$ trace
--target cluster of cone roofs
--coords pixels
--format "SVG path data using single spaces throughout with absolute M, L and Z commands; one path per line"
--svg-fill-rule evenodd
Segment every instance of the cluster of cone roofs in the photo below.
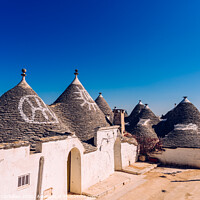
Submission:
M 126 122 L 126 130 L 134 135 L 146 138 L 156 139 L 161 140 L 164 147 L 173 148 L 179 147 L 184 148 L 199 148 L 200 146 L 199 128 L 200 122 L 200 113 L 198 109 L 188 100 L 186 96 L 184 96 L 182 101 L 171 110 L 161 117 L 157 117 L 151 110 L 146 103 L 145 106 L 141 101 L 137 104 L 129 116 L 125 118 Z
M 26 74 L 26 70 L 22 69 L 22 81 L 13 88 L 5 93 L 0 98 L 0 143 L 6 143 L 21 140 L 30 142 L 33 149 L 35 144 L 40 138 L 58 135 L 65 135 L 76 134 L 83 144 L 87 144 L 94 145 L 94 135 L 99 127 L 107 127 L 113 125 L 113 112 L 106 101 L 100 93 L 95 102 L 78 79 L 78 70 L 75 70 L 75 78 L 67 88 L 55 101 L 52 105 L 46 105 L 33 89 L 28 84 L 25 79 Z M 129 116 L 125 117 L 126 125 L 126 131 L 134 135 L 138 135 L 149 138 L 158 138 L 162 137 L 166 147 L 189 147 L 196 148 L 200 147 L 199 127 L 200 123 L 200 113 L 196 107 L 186 97 L 174 108 L 165 115 L 160 118 L 155 115 L 146 104 L 145 106 L 141 101 L 137 104 Z

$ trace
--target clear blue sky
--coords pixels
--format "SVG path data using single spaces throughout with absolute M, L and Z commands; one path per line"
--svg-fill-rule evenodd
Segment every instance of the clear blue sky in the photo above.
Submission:
M 200 0 L 95 0 L 16 0 L 0 0 L 0 65 L 1 69 L 0 84 L 0 95 L 17 84 L 20 80 L 21 67 L 27 68 L 27 81 L 46 103 L 51 104 L 70 83 L 74 77 L 74 68 L 79 68 L 79 79 L 95 100 L 100 90 L 112 108 L 115 106 L 126 109 L 130 112 L 140 98 L 145 103 L 149 103 L 150 108 L 157 114 L 165 113 L 181 100 L 183 95 L 188 95 L 189 99 L 200 109 Z

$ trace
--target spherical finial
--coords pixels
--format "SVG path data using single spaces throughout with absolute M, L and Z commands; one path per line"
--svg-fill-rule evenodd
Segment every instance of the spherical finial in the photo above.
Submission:
M 22 70 L 22 74 L 20 74 L 24 77 L 27 75 L 25 74 L 27 70 L 23 68 Z
M 73 73 L 77 76 L 79 74 L 77 69 L 75 69 L 75 73 Z
M 141 100 L 139 100 L 139 103 L 141 103 Z
M 99 91 L 99 95 L 102 95 L 101 91 L 100 93 Z
M 182 97 L 185 99 L 187 99 L 187 96 Z
M 148 106 L 148 104 L 145 104 L 145 106 Z

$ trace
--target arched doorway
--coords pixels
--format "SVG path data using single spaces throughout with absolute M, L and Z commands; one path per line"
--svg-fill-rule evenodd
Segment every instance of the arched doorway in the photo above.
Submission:
M 114 145 L 114 169 L 117 170 L 122 170 L 122 166 L 121 153 L 121 142 L 120 138 L 117 137 L 115 142 Z
M 67 186 L 68 192 L 76 193 L 77 194 L 81 194 L 81 156 L 79 150 L 77 148 L 73 148 L 69 153 L 68 155 L 67 164 Z

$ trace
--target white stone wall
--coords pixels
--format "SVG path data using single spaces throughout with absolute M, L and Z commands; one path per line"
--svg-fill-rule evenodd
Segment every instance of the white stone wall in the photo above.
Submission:
M 99 129 L 95 137 L 95 143 L 98 149 L 97 151 L 86 154 L 85 153 L 83 157 L 82 172 L 82 189 L 84 190 L 89 187 L 105 179 L 111 175 L 114 171 L 114 144 L 117 137 L 117 129 L 119 128 L 114 127 L 112 128 L 107 128 L 109 129 L 103 128 Z
M 42 144 L 42 153 L 30 154 L 29 147 L 14 148 L 6 150 L 0 150 L 0 199 L 6 199 L 35 200 L 36 198 L 37 185 L 38 177 L 39 161 L 41 156 L 44 156 L 44 165 L 41 195 L 46 189 L 53 188 L 53 196 L 51 197 L 56 197 L 56 199 L 61 200 L 67 199 L 66 195 L 67 193 L 67 157 L 70 150 L 75 147 L 79 149 L 80 153 L 83 154 L 83 146 L 77 138 L 68 138 L 70 139 L 48 142 Z M 30 185 L 18 189 L 18 176 L 24 175 L 26 174 L 30 174 Z
M 36 196 L 38 180 L 39 162 L 41 157 L 44 157 L 44 164 L 42 180 L 41 195 L 46 189 L 52 188 L 53 196 L 47 199 L 66 200 L 67 198 L 67 161 L 69 152 L 77 152 L 71 149 L 78 149 L 78 153 L 79 154 L 73 153 L 77 156 L 72 157 L 72 162 L 76 163 L 80 166 L 73 167 L 72 171 L 74 179 L 72 182 L 73 190 L 82 192 L 89 187 L 109 177 L 115 171 L 115 165 L 114 146 L 118 133 L 118 127 L 110 127 L 108 128 L 99 128 L 95 137 L 95 143 L 98 149 L 94 152 L 84 154 L 84 148 L 79 140 L 74 136 L 70 136 L 64 140 L 46 142 L 42 143 L 42 149 L 41 153 L 30 154 L 30 146 L 9 149 L 5 150 L 5 149 L 0 150 L 0 199 L 5 200 L 19 199 L 22 200 L 35 200 Z M 126 143 L 122 143 L 119 149 L 121 149 L 121 162 L 122 166 L 126 166 L 135 162 L 136 152 L 136 146 Z M 30 173 L 30 185 L 26 186 L 22 188 L 18 188 L 18 176 L 25 175 Z
M 200 149 L 194 148 L 177 148 L 175 149 L 165 148 L 164 151 L 163 151 L 159 153 L 155 153 L 151 154 L 151 156 L 159 159 L 162 163 L 167 164 L 183 165 L 187 165 L 188 166 L 200 168 Z
M 95 145 L 97 146 L 98 150 L 94 152 L 86 154 L 83 155 L 82 174 L 82 187 L 83 191 L 87 188 L 109 177 L 115 170 L 115 155 L 114 147 L 116 140 L 118 136 L 118 127 L 111 127 L 107 128 L 100 128 L 95 137 Z M 122 167 L 129 166 L 127 165 L 132 164 L 136 161 L 137 153 L 137 146 L 136 146 L 132 144 L 125 143 L 121 143 L 121 147 L 120 146 L 119 151 L 121 148 L 120 156 L 121 161 L 120 165 L 122 165 Z
M 137 160 L 137 146 L 133 145 L 134 144 L 125 143 L 121 143 L 121 154 L 122 164 L 122 168 L 123 168 L 132 164 L 136 162 Z
M 23 147 L 19 148 L 15 148 L 6 150 L 0 150 L 0 161 L 1 159 L 0 166 L 0 199 L 6 199 L 4 200 L 11 199 L 28 199 L 27 196 L 28 195 L 33 198 L 29 198 L 31 199 L 35 199 L 36 194 L 36 190 L 35 190 L 37 182 L 37 171 L 39 163 L 39 159 L 37 156 L 33 155 L 30 160 L 29 153 L 29 147 Z M 30 173 L 30 186 L 23 188 L 18 189 L 18 176 L 27 174 Z

